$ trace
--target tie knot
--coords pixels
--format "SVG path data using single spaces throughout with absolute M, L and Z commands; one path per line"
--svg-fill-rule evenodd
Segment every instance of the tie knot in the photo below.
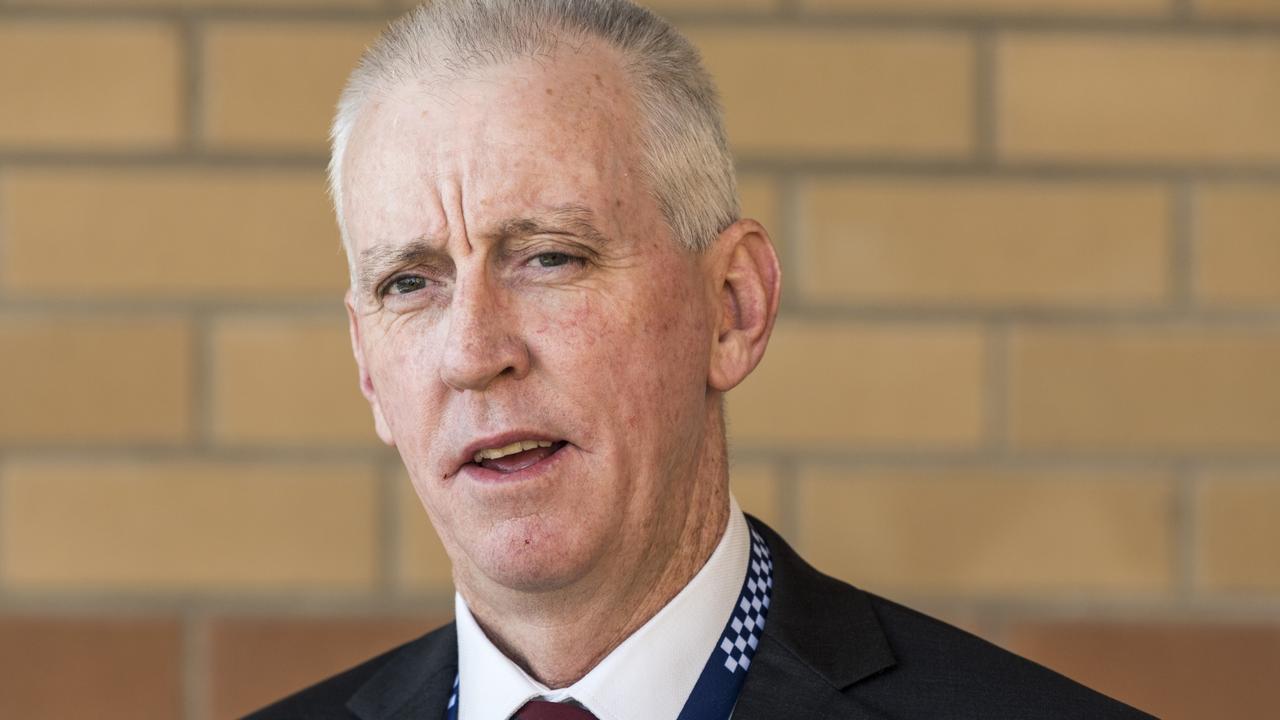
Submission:
M 561 703 L 538 700 L 531 700 L 519 709 L 514 716 L 514 720 L 597 720 L 596 716 L 581 707 L 567 703 Z

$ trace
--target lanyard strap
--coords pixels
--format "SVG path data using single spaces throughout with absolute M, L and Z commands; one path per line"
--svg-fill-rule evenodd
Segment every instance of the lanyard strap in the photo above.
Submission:
M 747 674 L 764 626 L 770 603 L 772 584 L 772 563 L 769 549 L 764 538 L 750 525 L 751 557 L 738 601 L 722 633 L 719 645 L 712 651 L 677 720 L 728 720 Z M 455 676 L 452 693 L 446 711 L 446 720 L 458 720 L 460 676 Z

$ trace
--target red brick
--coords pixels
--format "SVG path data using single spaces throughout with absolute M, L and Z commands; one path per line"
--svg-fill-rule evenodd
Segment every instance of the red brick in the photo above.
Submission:
M 12 616 L 0 618 L 0 718 L 93 718 L 97 720 L 167 720 L 181 716 L 181 688 L 182 680 L 181 627 L 170 619 L 74 617 L 32 617 Z
M 1017 623 L 1008 631 L 1008 647 L 1105 693 L 1167 720 L 1197 720 L 1205 718 L 1272 718 L 1280 704 L 1280 684 L 1275 683 L 1276 669 L 1280 667 L 1280 625 L 1220 625 L 1135 622 L 1131 624 L 1093 621 Z
M 447 614 L 418 617 L 264 617 L 220 618 L 209 622 L 210 672 L 210 716 L 217 719 L 240 717 L 262 706 L 412 639 L 450 620 Z

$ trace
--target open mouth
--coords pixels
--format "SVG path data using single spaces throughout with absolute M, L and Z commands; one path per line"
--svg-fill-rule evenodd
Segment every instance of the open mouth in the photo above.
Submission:
M 506 474 L 519 472 L 553 456 L 567 445 L 566 441 L 524 440 L 511 443 L 502 447 L 486 448 L 477 451 L 469 465 L 475 465 L 490 471 Z

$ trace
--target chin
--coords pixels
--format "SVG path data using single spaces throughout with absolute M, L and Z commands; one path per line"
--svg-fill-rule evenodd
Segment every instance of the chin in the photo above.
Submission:
M 545 592 L 559 590 L 572 585 L 588 574 L 599 554 L 592 549 L 601 547 L 602 543 L 593 543 L 582 532 L 583 526 L 556 528 L 537 516 L 507 520 L 479 541 L 484 548 L 479 554 L 477 569 L 491 581 L 509 589 L 525 592 Z

